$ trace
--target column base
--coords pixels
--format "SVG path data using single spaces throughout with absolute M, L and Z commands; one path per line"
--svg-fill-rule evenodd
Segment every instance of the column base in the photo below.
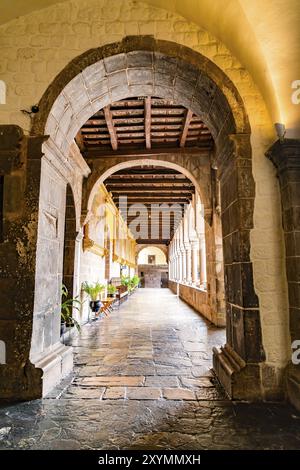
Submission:
M 283 370 L 277 369 L 265 363 L 247 363 L 227 344 L 219 350 L 213 347 L 213 368 L 220 382 L 231 399 L 236 400 L 241 400 L 254 402 L 263 400 L 270 401 L 282 401 L 284 397 Z
M 299 411 L 300 411 L 300 373 L 299 366 L 296 367 L 291 365 L 289 367 L 287 371 L 287 393 L 288 399 L 293 406 Z
M 55 348 L 50 351 L 47 355 L 35 361 L 34 366 L 42 371 L 42 377 L 41 396 L 44 397 L 57 385 L 58 385 L 63 378 L 70 374 L 73 369 L 73 348 L 69 346 L 66 346 L 60 343 L 58 343 Z

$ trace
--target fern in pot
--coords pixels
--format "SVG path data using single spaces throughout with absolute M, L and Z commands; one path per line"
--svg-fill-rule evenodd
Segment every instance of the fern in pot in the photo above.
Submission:
M 70 299 L 67 287 L 63 284 L 61 290 L 62 295 L 61 312 L 61 333 L 62 335 L 66 328 L 74 327 L 75 326 L 80 333 L 80 323 L 73 317 L 73 310 L 75 309 L 79 311 L 82 303 L 77 297 Z
M 116 292 L 117 290 L 116 286 L 109 284 L 107 287 L 108 298 L 109 297 L 114 297 L 116 296 Z
M 88 282 L 84 282 L 82 286 L 83 291 L 90 297 L 90 307 L 93 313 L 98 313 L 103 305 L 100 299 L 100 294 L 104 291 L 105 287 L 106 286 L 97 282 L 89 284 Z

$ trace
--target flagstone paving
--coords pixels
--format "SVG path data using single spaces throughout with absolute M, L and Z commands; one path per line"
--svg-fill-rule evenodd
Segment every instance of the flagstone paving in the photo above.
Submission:
M 81 334 L 71 340 L 75 355 L 75 372 L 44 399 L 0 408 L 0 449 L 236 449 L 300 449 L 300 416 L 289 406 L 282 404 L 251 404 L 230 402 L 211 371 L 212 347 L 225 343 L 225 331 L 212 326 L 196 312 L 166 289 L 140 289 L 109 316 L 86 325 L 82 329 Z

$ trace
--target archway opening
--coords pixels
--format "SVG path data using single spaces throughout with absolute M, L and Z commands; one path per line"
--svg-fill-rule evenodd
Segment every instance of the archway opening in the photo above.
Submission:
M 33 131 L 41 129 L 51 137 L 43 146 L 47 162 L 53 163 L 52 155 L 83 170 L 83 162 L 91 167 L 91 174 L 83 188 L 81 219 L 84 225 L 89 224 L 94 216 L 91 209 L 100 184 L 117 171 L 133 166 L 155 165 L 175 169 L 189 175 L 204 207 L 202 218 L 205 222 L 205 234 L 207 285 L 202 281 L 202 290 L 214 301 L 215 323 L 224 319 L 224 300 L 222 296 L 222 269 L 217 269 L 220 265 L 221 244 L 216 250 L 216 239 L 220 243 L 218 227 L 222 223 L 227 321 L 227 348 L 219 352 L 215 351 L 215 369 L 221 381 L 232 396 L 242 396 L 243 388 L 235 388 L 230 371 L 230 363 L 239 364 L 237 374 L 249 364 L 255 363 L 259 370 L 265 359 L 262 343 L 258 300 L 254 289 L 250 256 L 250 231 L 253 225 L 254 188 L 251 169 L 250 129 L 242 100 L 228 77 L 204 57 L 181 46 L 172 45 L 172 55 L 166 53 L 170 44 L 163 41 L 144 41 L 142 48 L 140 38 L 137 43 L 126 40 L 114 48 L 109 46 L 97 51 L 90 51 L 70 65 L 69 74 L 61 74 L 56 80 L 50 93 L 46 93 L 40 104 L 49 112 L 46 125 L 42 114 L 34 120 Z M 183 253 L 185 231 L 182 222 L 173 238 L 173 275 L 176 286 L 187 277 L 189 262 Z M 135 265 L 134 237 L 122 223 L 120 224 L 127 240 L 118 247 L 115 261 L 133 270 Z M 160 114 L 161 103 L 155 101 L 163 100 L 168 109 L 167 118 L 174 113 L 183 113 L 179 129 L 166 127 L 176 125 L 166 121 L 163 128 L 155 129 L 152 120 L 152 99 L 155 104 L 154 108 Z M 134 121 L 137 129 L 122 127 L 113 114 L 120 116 L 131 108 L 131 119 L 140 119 L 141 108 L 144 116 L 143 122 Z M 196 279 L 200 273 L 198 259 L 199 245 L 193 243 L 192 269 Z M 103 246 L 90 237 L 83 242 L 94 254 L 103 252 Z M 197 214 L 194 210 L 195 228 L 197 233 Z M 97 236 L 99 241 L 103 233 L 99 230 Z M 81 180 L 76 192 L 81 192 Z M 219 279 L 213 273 L 217 270 L 220 275 Z M 192 287 L 185 284 L 183 291 Z M 108 201 L 111 196 L 109 192 L 105 196 Z M 208 281 L 215 276 L 214 284 Z M 256 383 L 261 382 L 258 373 Z M 196 140 L 196 146 L 189 144 Z
M 167 258 L 165 252 L 159 246 L 153 245 L 143 247 L 138 253 L 137 256 L 137 264 L 138 274 L 140 278 L 141 282 L 141 287 L 146 288 L 156 287 L 157 288 L 167 288 L 169 276 Z

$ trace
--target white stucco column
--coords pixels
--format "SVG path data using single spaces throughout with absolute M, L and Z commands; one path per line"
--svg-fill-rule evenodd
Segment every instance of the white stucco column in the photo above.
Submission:
M 186 252 L 184 247 L 181 247 L 181 281 L 184 282 L 185 282 L 186 278 Z
M 186 281 L 189 285 L 192 281 L 192 258 L 191 249 L 191 245 L 187 243 L 185 243 L 185 247 L 186 263 Z
M 197 240 L 195 240 L 191 242 L 192 252 L 192 280 L 193 284 L 197 284 L 198 280 L 199 282 L 198 275 L 198 266 L 199 246 L 199 241 Z
M 205 238 L 203 237 L 200 241 L 199 257 L 200 265 L 200 285 L 204 288 L 206 288 L 207 282 L 206 263 L 206 253 Z

